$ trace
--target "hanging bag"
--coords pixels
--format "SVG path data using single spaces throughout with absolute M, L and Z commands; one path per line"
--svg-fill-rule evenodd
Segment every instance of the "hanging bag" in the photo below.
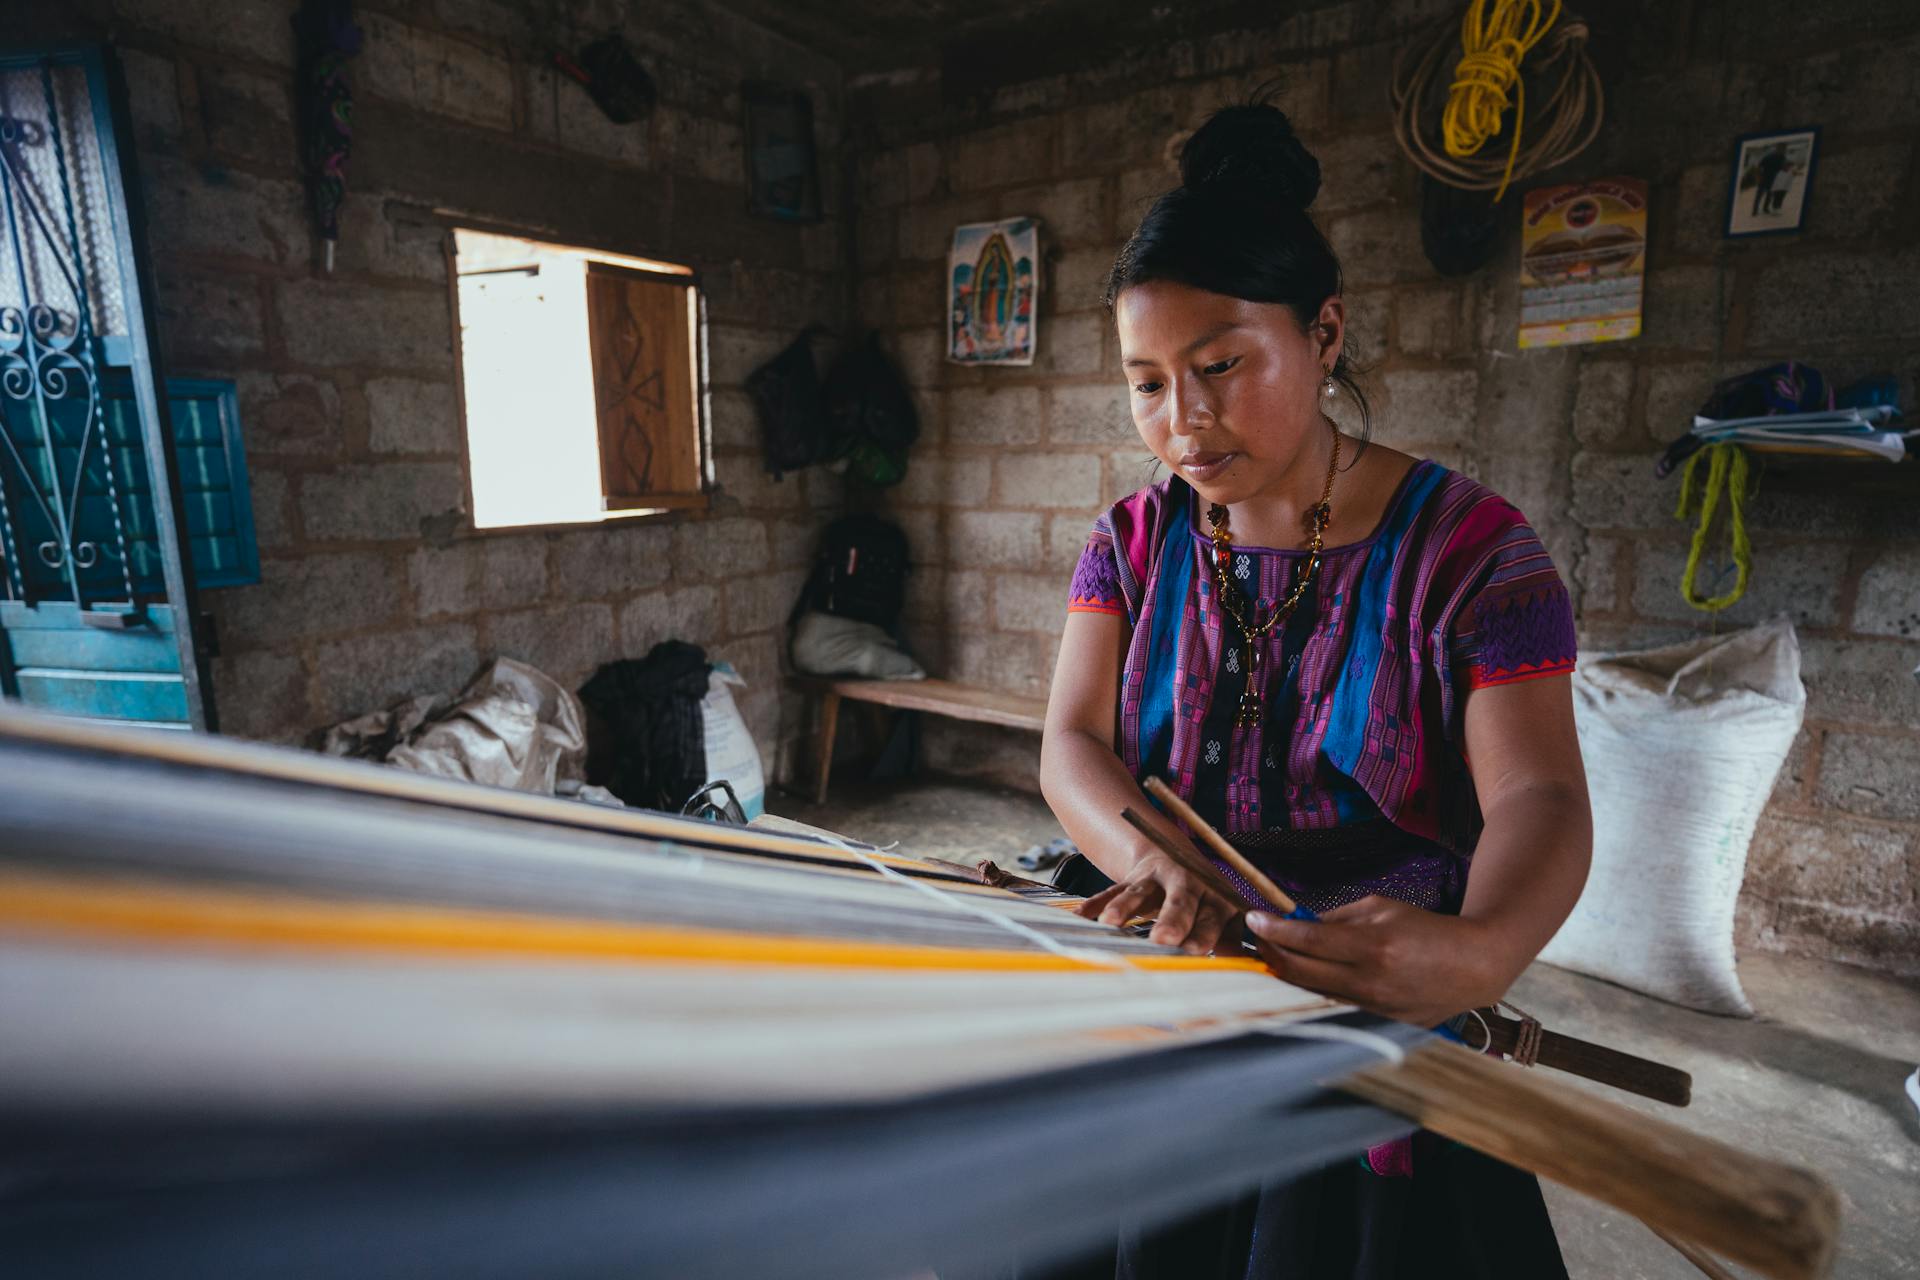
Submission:
M 881 347 L 876 333 L 870 332 L 863 341 L 849 348 L 834 364 L 826 381 L 825 396 L 835 458 L 847 458 L 849 475 L 875 488 L 897 485 L 906 475 L 909 451 L 919 435 L 917 413 L 908 387 Z
M 830 459 L 830 425 L 823 391 L 812 353 L 812 339 L 826 330 L 812 325 L 800 333 L 783 351 L 748 375 L 744 386 L 754 403 L 760 423 L 766 468 L 777 480 L 787 473 Z

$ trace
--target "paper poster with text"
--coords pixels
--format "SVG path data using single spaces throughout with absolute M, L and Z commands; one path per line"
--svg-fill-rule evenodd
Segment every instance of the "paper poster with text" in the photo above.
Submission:
M 1523 349 L 1565 346 L 1632 339 L 1641 333 L 1646 236 L 1647 185 L 1642 179 L 1614 178 L 1538 189 L 1526 194 L 1523 209 L 1519 347 Z

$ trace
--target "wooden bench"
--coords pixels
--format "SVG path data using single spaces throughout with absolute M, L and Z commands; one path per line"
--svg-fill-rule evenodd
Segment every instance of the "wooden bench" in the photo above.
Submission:
M 942 679 L 906 680 L 881 680 L 850 678 L 809 678 L 802 684 L 818 696 L 816 719 L 817 804 L 825 803 L 841 702 L 850 700 L 903 711 L 918 711 L 949 718 L 1037 732 L 1044 728 L 1046 700 Z

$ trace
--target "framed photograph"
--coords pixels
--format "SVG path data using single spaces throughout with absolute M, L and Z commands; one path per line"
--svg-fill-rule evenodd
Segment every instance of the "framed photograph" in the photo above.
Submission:
M 821 219 L 820 193 L 810 98 L 803 92 L 768 83 L 750 82 L 742 86 L 745 112 L 745 152 L 749 205 L 752 214 L 788 221 L 812 222 Z
M 1819 128 L 1806 128 L 1749 135 L 1738 139 L 1730 186 L 1725 236 L 1742 237 L 1793 232 L 1801 229 L 1814 174 Z

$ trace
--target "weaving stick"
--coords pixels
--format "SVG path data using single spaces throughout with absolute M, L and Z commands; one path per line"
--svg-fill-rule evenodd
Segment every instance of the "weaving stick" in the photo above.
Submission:
M 1301 911 L 1298 903 L 1249 862 L 1222 836 L 1158 777 L 1148 777 L 1143 785 L 1148 794 L 1163 805 L 1173 817 L 1182 822 L 1223 861 L 1246 880 L 1263 897 L 1286 915 L 1293 915 Z
M 1241 896 L 1215 867 L 1191 849 L 1183 848 L 1178 841 L 1161 831 L 1135 809 L 1128 807 L 1121 810 L 1123 819 L 1185 869 L 1202 877 L 1210 886 L 1227 895 L 1238 900 Z

